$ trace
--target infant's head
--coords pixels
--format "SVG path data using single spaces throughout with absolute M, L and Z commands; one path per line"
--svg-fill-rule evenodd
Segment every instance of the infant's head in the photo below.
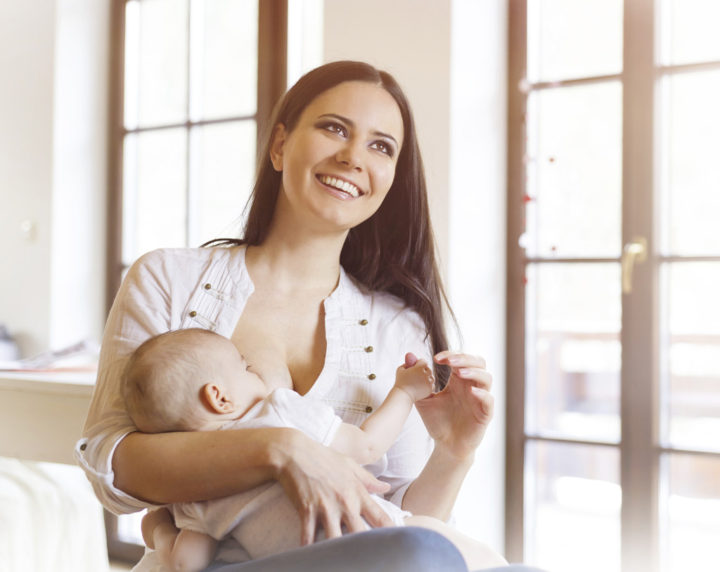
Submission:
M 123 394 L 129 415 L 139 430 L 149 433 L 211 429 L 219 422 L 240 416 L 266 393 L 265 384 L 249 368 L 247 363 L 230 340 L 210 331 L 201 329 L 186 329 L 168 332 L 149 339 L 138 347 L 132 355 L 126 367 L 123 386 Z

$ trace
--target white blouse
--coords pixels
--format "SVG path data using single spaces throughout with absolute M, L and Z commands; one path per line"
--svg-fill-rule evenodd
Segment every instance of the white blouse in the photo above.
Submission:
M 83 433 L 75 448 L 75 457 L 85 472 L 102 504 L 116 514 L 128 513 L 155 506 L 131 496 L 113 485 L 112 457 L 119 442 L 136 429 L 127 414 L 120 388 L 121 377 L 130 354 L 146 339 L 166 331 L 194 327 L 208 328 L 229 339 L 254 288 L 245 264 L 245 246 L 229 248 L 163 249 L 144 254 L 130 269 L 115 299 L 105 329 L 95 390 Z M 367 291 L 342 270 L 338 287 L 324 300 L 326 343 L 325 366 L 307 395 L 329 404 L 343 421 L 359 425 L 384 399 L 394 383 L 396 368 L 403 363 L 405 352 L 412 352 L 431 363 L 431 351 L 424 324 L 417 313 L 407 308 L 401 300 L 389 294 Z M 422 469 L 432 449 L 432 442 L 417 412 L 413 410 L 397 442 L 382 460 L 367 468 L 380 479 L 391 484 L 388 499 L 400 506 L 405 490 Z

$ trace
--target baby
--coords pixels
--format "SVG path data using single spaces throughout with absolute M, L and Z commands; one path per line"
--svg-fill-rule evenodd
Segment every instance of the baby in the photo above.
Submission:
M 126 370 L 123 392 L 128 412 L 138 429 L 148 433 L 175 431 L 201 431 L 257 427 L 292 427 L 365 465 L 379 460 L 397 438 L 415 402 L 430 395 L 433 387 L 432 370 L 422 359 L 410 367 L 400 366 L 397 371 L 395 384 L 381 405 L 359 426 L 343 423 L 330 406 L 285 388 L 270 392 L 230 340 L 204 329 L 185 329 L 161 334 L 143 343 L 131 357 Z M 213 561 L 219 539 L 231 534 L 253 559 L 300 547 L 300 518 L 279 483 L 272 481 L 245 492 L 216 500 L 177 504 L 147 514 L 143 521 L 143 536 L 147 545 L 157 550 L 163 562 L 173 570 L 202 570 Z M 507 562 L 486 546 L 458 532 L 438 519 L 413 515 L 380 497 L 374 497 L 397 526 L 408 525 L 433 529 L 450 539 L 462 553 L 470 569 L 503 565 Z

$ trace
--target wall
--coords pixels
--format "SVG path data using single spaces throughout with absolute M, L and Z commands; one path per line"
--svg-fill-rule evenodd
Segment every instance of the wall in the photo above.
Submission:
M 494 377 L 495 417 L 476 456 L 476 462 L 467 478 L 456 507 L 457 522 L 469 535 L 484 539 L 498 550 L 503 550 L 505 418 L 506 186 L 506 110 L 507 8 L 504 0 L 454 0 L 452 18 L 450 132 L 451 149 L 449 174 L 448 289 L 464 338 L 464 346 L 469 352 L 483 354 Z
M 3 263 L 0 285 L 0 322 L 5 322 L 18 339 L 24 356 L 67 345 L 85 337 L 99 338 L 104 320 L 104 268 L 106 169 L 107 83 L 109 0 L 38 0 L 31 2 L 4 2 L 0 4 L 0 147 L 0 259 Z
M 403 87 L 413 107 L 425 166 L 440 259 L 452 305 L 459 319 L 465 350 L 485 356 L 495 379 L 496 414 L 456 506 L 455 515 L 459 528 L 503 550 L 504 495 L 505 223 L 505 121 L 506 3 L 501 0 L 454 0 L 450 2 L 431 0 L 366 0 L 359 2 L 324 0 L 324 60 L 361 59 L 392 73 Z
M 0 122 L 0 257 L 2 263 L 2 279 L 0 283 L 0 322 L 4 322 L 18 335 L 24 349 L 38 350 L 49 343 L 50 262 L 50 232 L 52 177 L 54 48 L 55 34 L 55 12 L 53 3 L 1 2 L 0 7 Z M 23 232 L 23 225 L 32 225 Z

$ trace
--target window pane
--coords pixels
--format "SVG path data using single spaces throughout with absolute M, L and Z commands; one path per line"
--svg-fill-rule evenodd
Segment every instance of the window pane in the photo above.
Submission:
M 661 504 L 661 522 L 664 538 L 660 545 L 664 548 L 662 572 L 685 572 L 689 570 L 707 570 L 715 568 L 720 564 L 720 554 L 718 550 L 718 541 L 720 534 L 720 459 L 698 455 L 671 454 L 665 458 L 663 471 L 665 494 Z
M 663 400 L 667 417 L 668 440 L 675 446 L 720 451 L 720 301 L 717 296 L 720 283 L 720 262 L 667 264 L 663 270 L 663 286 L 666 323 L 664 330 L 664 368 L 666 381 L 664 385 Z
M 619 397 L 620 353 L 619 337 L 621 318 L 619 264 L 540 264 L 529 266 L 526 291 L 527 331 L 527 418 L 526 423 L 528 431 L 574 438 L 596 439 L 617 442 L 620 437 Z
M 190 245 L 198 245 L 213 238 L 239 236 L 243 209 L 251 193 L 255 171 L 255 152 L 256 130 L 254 121 L 244 121 L 218 124 L 194 128 L 191 133 L 192 147 L 192 211 Z
M 666 78 L 664 86 L 664 150 L 667 156 L 660 163 L 664 166 L 662 180 L 665 191 L 662 214 L 665 222 L 664 235 L 665 250 L 678 255 L 720 255 L 720 231 L 717 226 L 720 215 L 720 162 L 718 158 L 718 135 L 720 131 L 720 72 L 704 72 L 680 74 Z
M 619 256 L 621 241 L 622 88 L 619 81 L 599 84 L 543 90 L 533 93 L 529 101 L 528 116 L 528 195 L 533 198 L 527 202 L 527 241 L 525 245 L 530 256 L 605 256 Z
M 622 72 L 623 28 L 623 0 L 535 0 L 528 0 L 528 80 L 535 82 L 613 74 Z
M 144 0 L 140 2 L 129 2 L 126 9 L 125 115 L 125 126 L 130 129 L 140 126 L 185 122 L 187 115 L 187 31 L 188 25 L 187 0 Z
M 662 30 L 661 35 L 662 41 L 663 63 L 670 64 L 678 64 L 700 62 L 714 60 L 720 60 L 720 44 L 717 30 L 720 19 L 720 3 L 716 0 L 662 0 Z
M 617 449 L 610 447 L 597 447 L 530 441 L 527 446 L 525 494 L 527 562 L 554 572 L 606 572 L 620 570 L 620 524 L 621 490 L 619 483 L 619 457 Z
M 193 3 L 192 32 L 193 43 L 191 100 L 193 120 L 223 117 L 248 116 L 256 113 L 257 83 L 258 8 L 256 1 L 222 0 L 198 0 Z
M 159 247 L 186 246 L 186 131 L 182 129 L 168 129 L 128 135 L 125 140 L 124 158 L 123 217 L 123 263 L 130 263 L 143 253 Z

